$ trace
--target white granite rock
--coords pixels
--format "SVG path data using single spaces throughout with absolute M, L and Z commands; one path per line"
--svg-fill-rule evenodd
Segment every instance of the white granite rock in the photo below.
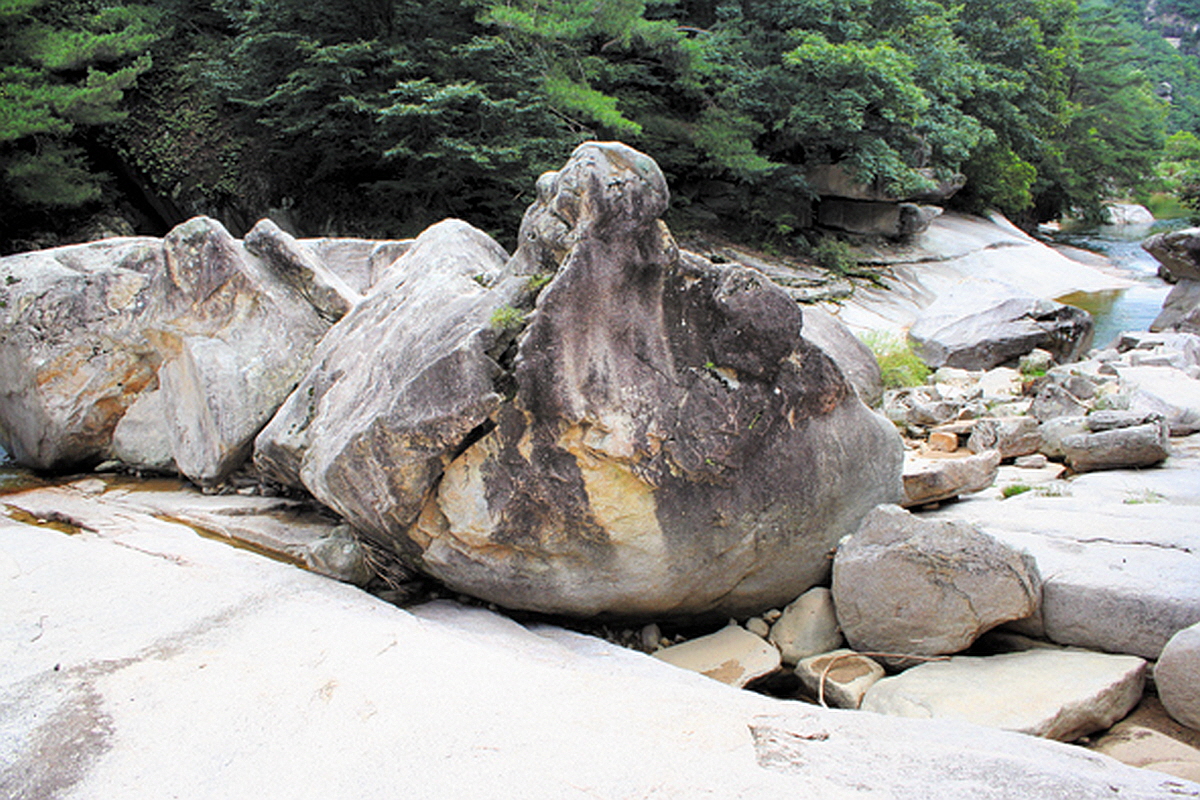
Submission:
M 740 688 L 779 669 L 781 662 L 779 651 L 759 636 L 733 623 L 717 632 L 657 651 L 653 656 L 672 665 L 700 673 L 723 683 Z
M 832 707 L 858 709 L 867 691 L 885 675 L 883 667 L 869 657 L 844 649 L 803 658 L 796 666 L 795 673 L 802 683 L 817 699 Z
M 697 797 L 839 800 L 849 797 L 1089 800 L 1200 797 L 1200 787 L 1057 743 L 946 721 L 922 721 L 830 711 L 735 690 L 595 638 L 547 626 L 524 627 L 489 611 L 441 603 L 406 612 L 350 587 L 199 537 L 185 527 L 155 520 L 112 538 L 92 533 L 71 537 L 0 518 L 0 754 L 0 793 L 7 797 L 157 797 L 358 800 L 409 798 L 474 798 Z
M 840 646 L 843 640 L 837 620 L 831 593 L 827 587 L 814 587 L 803 594 L 785 608 L 782 615 L 770 629 L 769 639 L 780 651 L 784 663 L 792 665 L 809 656 L 830 651 Z
M 1035 649 L 986 657 L 959 656 L 914 667 L 897 676 L 881 680 L 869 689 L 862 703 L 862 709 L 890 715 L 927 718 L 950 718 L 1070 742 L 1086 734 L 1106 728 L 1126 715 L 1142 697 L 1146 663 L 1138 657 L 1109 655 L 1077 650 Z

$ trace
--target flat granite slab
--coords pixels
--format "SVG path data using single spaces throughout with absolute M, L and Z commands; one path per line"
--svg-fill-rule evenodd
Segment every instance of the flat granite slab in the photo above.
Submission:
M 110 532 L 64 533 L 0 519 L 0 796 L 30 798 L 348 798 L 726 798 L 1113 798 L 1200 797 L 1200 784 L 1130 767 L 1082 749 L 960 723 L 919 721 L 821 709 L 744 692 L 594 638 L 547 626 L 524 627 L 493 612 L 442 602 L 405 612 L 353 587 L 204 538 L 179 524 L 153 520 Z

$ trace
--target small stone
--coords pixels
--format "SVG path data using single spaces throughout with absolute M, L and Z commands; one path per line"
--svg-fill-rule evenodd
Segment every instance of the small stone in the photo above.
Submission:
M 1037 420 L 1026 416 L 1015 416 L 1003 418 L 990 418 L 978 420 L 966 446 L 973 452 L 979 453 L 989 450 L 998 450 L 1003 460 L 1037 452 L 1042 443 Z
M 838 708 L 858 709 L 868 689 L 885 676 L 884 668 L 871 658 L 846 649 L 841 649 L 803 659 L 796 666 L 795 674 L 819 701 L 823 700 L 826 705 Z
M 743 688 L 753 681 L 766 676 L 779 669 L 781 662 L 779 650 L 761 638 L 735 624 L 727 626 L 718 632 L 659 650 L 654 657 L 679 667 L 697 672 L 737 688 Z
M 646 652 L 654 652 L 662 647 L 663 637 L 659 626 L 653 622 L 643 627 L 640 632 L 640 640 L 642 645 L 642 649 Z
M 767 638 L 771 630 L 771 626 L 762 617 L 754 617 L 747 620 L 744 627 L 750 632 L 765 639 Z
M 803 594 L 787 607 L 780 618 L 770 630 L 770 641 L 780 650 L 784 664 L 795 664 L 802 659 L 815 654 L 831 651 L 842 644 L 842 636 L 839 628 L 830 590 L 824 587 L 815 587 Z
M 776 608 L 773 608 L 763 612 L 762 617 L 769 623 L 774 624 L 782 615 L 782 611 Z
M 101 495 L 108 489 L 107 485 L 103 480 L 96 478 L 88 478 L 72 482 L 70 486 L 74 489 L 86 495 Z
M 1015 466 L 1022 469 L 1042 469 L 1047 465 L 1048 461 L 1047 457 L 1043 454 L 1039 453 L 1018 457 L 1014 462 Z
M 906 497 L 902 504 L 907 507 L 918 506 L 984 490 L 993 484 L 1001 461 L 999 451 L 991 450 L 959 458 L 922 458 L 911 455 L 906 455 L 902 478 Z
M 1035 374 L 1044 373 L 1054 366 L 1055 362 L 1053 355 L 1048 351 L 1038 348 L 1019 358 L 1019 369 L 1022 374 Z
M 943 452 L 952 453 L 957 451 L 958 447 L 958 436 L 952 433 L 945 431 L 934 430 L 930 434 L 928 442 L 929 449 L 938 452 Z

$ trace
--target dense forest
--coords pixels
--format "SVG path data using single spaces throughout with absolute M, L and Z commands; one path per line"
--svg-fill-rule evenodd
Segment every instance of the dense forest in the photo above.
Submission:
M 656 157 L 673 187 L 673 224 L 712 227 L 758 241 L 795 242 L 808 222 L 813 190 L 805 177 L 815 165 L 842 163 L 859 179 L 906 195 L 960 172 L 969 182 L 951 201 L 965 211 L 996 208 L 1026 225 L 1068 214 L 1096 219 L 1107 199 L 1200 195 L 1200 63 L 1195 56 L 1200 5 L 1196 0 L 874 0 L 350 0 L 162 0 L 146 4 L 105 0 L 0 0 L 0 253 L 77 238 L 96 225 L 156 234 L 196 213 L 211 214 L 239 234 L 268 211 L 299 233 L 401 237 L 452 214 L 511 239 L 539 172 L 561 165 L 576 143 L 591 138 L 620 139 Z

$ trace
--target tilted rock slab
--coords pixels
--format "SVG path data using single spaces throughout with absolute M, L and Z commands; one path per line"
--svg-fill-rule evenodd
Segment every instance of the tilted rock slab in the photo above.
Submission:
M 919 506 L 985 490 L 992 486 L 998 474 L 1002 454 L 996 450 L 986 450 L 972 455 L 925 458 L 909 453 L 906 457 L 902 475 L 905 497 L 901 504 L 907 507 Z
M 439 276 L 423 265 L 410 278 L 387 278 L 327 336 L 310 374 L 260 438 L 257 462 L 282 480 L 294 476 L 361 531 L 455 589 L 510 607 L 580 615 L 746 614 L 788 602 L 829 574 L 827 553 L 874 505 L 899 499 L 901 446 L 893 427 L 864 407 L 830 357 L 801 337 L 802 313 L 784 292 L 750 269 L 716 265 L 680 251 L 658 217 L 667 207 L 667 185 L 653 160 L 623 145 L 590 143 L 579 147 L 565 168 L 538 180 L 538 199 L 523 220 L 518 251 L 509 262 L 456 240 L 424 248 L 425 233 L 391 271 L 444 259 L 460 264 Z M 506 318 L 523 328 L 514 354 L 499 337 Z M 536 309 L 526 321 L 523 312 L 539 287 Z
M 951 366 L 972 370 L 988 370 L 1012 361 L 1036 348 L 1048 350 L 1060 364 L 1076 360 L 1090 348 L 1095 325 L 1087 312 L 1052 301 L 1031 297 L 1008 297 L 994 301 L 981 300 L 977 293 L 964 290 L 939 297 L 910 328 L 909 337 L 918 356 L 931 367 Z
M 114 431 L 127 411 L 147 392 L 159 389 L 161 403 L 145 412 L 159 414 L 178 470 L 200 484 L 218 483 L 247 457 L 251 441 L 306 370 L 309 356 L 329 325 L 298 290 L 280 277 L 269 262 L 254 257 L 216 221 L 200 216 L 175 228 L 162 240 L 146 238 L 117 239 L 14 256 L 0 260 L 4 283 L 5 322 L 0 350 L 0 370 L 7 377 L 0 398 L 0 434 L 16 461 L 30 467 L 55 470 L 85 466 L 110 456 Z M 155 463 L 133 465 L 162 468 L 161 434 L 145 413 L 138 418 L 143 430 L 125 443 L 124 454 L 143 453 Z
M 1041 582 L 1032 559 L 979 530 L 975 525 L 953 521 L 927 521 L 895 506 L 880 506 L 869 514 L 860 529 L 839 546 L 833 567 L 833 598 L 840 627 L 854 650 L 928 656 L 959 652 L 993 626 L 1032 615 L 1038 608 Z
M 933 662 L 914 667 L 897 676 L 878 681 L 867 692 L 860 707 L 864 710 L 904 717 L 954 719 L 1068 742 L 1108 727 L 1125 716 L 1142 698 L 1146 664 L 1141 658 L 1070 650 L 1035 649 L 987 657 L 958 656 L 943 662 Z
M 741 688 L 778 670 L 781 665 L 780 653 L 774 646 L 755 634 L 735 624 L 731 624 L 717 632 L 657 651 L 653 657 L 678 667 L 700 673 L 723 683 Z

